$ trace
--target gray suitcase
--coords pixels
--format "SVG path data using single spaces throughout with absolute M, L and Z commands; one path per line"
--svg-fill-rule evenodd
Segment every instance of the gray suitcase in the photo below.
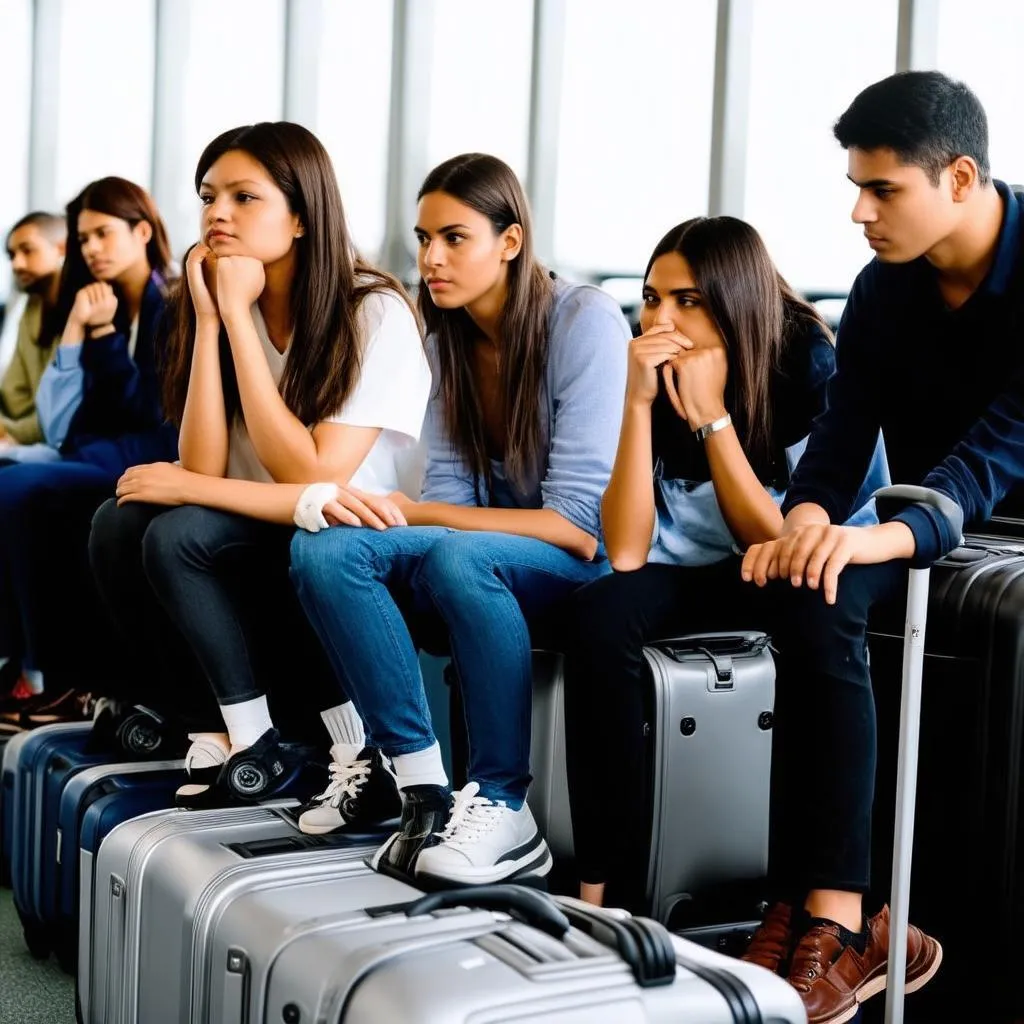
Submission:
M 263 1015 L 254 1021 L 330 1024 L 380 1024 L 384 1022 L 505 1022 L 548 1021 L 569 1024 L 698 1021 L 704 1024 L 765 1021 L 775 1024 L 805 1024 L 806 1017 L 799 994 L 780 978 L 756 966 L 734 960 L 669 934 L 661 925 L 514 886 L 494 886 L 435 893 L 406 906 L 359 910 L 310 922 L 289 932 L 270 973 Z
M 755 632 L 689 635 L 652 644 L 643 649 L 653 684 L 652 832 L 647 884 L 647 911 L 660 921 L 669 922 L 674 908 L 700 889 L 762 878 L 767 873 L 770 781 L 775 672 L 766 634 Z M 572 835 L 565 761 L 564 699 L 560 656 L 535 653 L 529 805 L 556 858 L 572 858 Z
M 99 1024 L 188 1024 L 192 1017 L 195 994 L 202 998 L 209 980 L 203 975 L 205 946 L 213 922 L 231 895 L 253 885 L 273 884 L 275 878 L 295 881 L 345 860 L 362 861 L 384 836 L 316 837 L 299 834 L 288 814 L 295 804 L 200 811 L 169 811 L 140 816 L 113 829 L 96 855 L 91 913 L 83 906 L 80 917 L 79 1008 L 81 1021 Z

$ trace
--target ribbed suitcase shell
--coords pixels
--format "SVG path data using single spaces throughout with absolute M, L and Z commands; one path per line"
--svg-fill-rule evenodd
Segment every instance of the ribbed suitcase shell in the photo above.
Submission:
M 762 878 L 767 872 L 770 776 L 775 679 L 774 665 L 764 633 L 705 633 L 658 642 L 643 649 L 653 681 L 652 831 L 647 890 L 648 910 L 651 916 L 668 923 L 675 906 L 703 887 Z M 532 782 L 527 800 L 556 857 L 572 857 L 572 836 L 565 762 L 564 700 L 560 656 L 535 654 L 531 764 Z
M 786 982 L 758 967 L 727 958 L 674 936 L 673 942 L 678 958 L 674 983 L 641 989 L 619 953 L 574 927 L 562 940 L 492 910 L 456 909 L 410 918 L 400 910 L 382 915 L 358 911 L 309 922 L 291 930 L 270 972 L 263 1022 L 316 1022 L 324 1024 L 381 1024 L 385 1022 L 551 1022 L 555 1024 L 623 1024 L 690 1021 L 706 1024 L 763 1021 L 775 1024 L 806 1024 L 801 998 Z
M 82 1020 L 97 1024 L 187 1024 L 193 1020 L 193 994 L 205 991 L 205 946 L 213 921 L 228 896 L 274 876 L 300 881 L 305 871 L 315 871 L 349 857 L 365 858 L 384 837 L 360 835 L 338 840 L 301 835 L 279 806 L 264 805 L 251 808 L 161 812 L 136 818 L 115 828 L 101 845 L 95 863 L 92 911 L 81 916 L 78 1001 Z M 276 851 L 268 855 L 252 855 L 262 844 Z

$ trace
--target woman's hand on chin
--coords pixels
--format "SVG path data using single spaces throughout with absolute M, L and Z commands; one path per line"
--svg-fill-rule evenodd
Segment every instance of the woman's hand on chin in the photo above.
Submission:
M 260 260 L 249 256 L 222 256 L 216 260 L 216 294 L 222 317 L 229 318 L 249 311 L 250 307 L 257 301 L 265 286 L 265 273 L 263 265 Z
M 177 464 L 162 462 L 132 467 L 125 472 L 118 481 L 115 491 L 118 505 L 134 502 L 171 506 L 196 503 L 190 495 L 189 483 L 194 475 Z

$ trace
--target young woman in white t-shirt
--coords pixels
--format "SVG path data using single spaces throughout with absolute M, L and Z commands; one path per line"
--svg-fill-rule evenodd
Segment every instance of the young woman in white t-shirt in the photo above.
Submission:
M 279 789 L 294 774 L 266 699 L 272 691 L 276 717 L 301 709 L 320 710 L 333 742 L 333 761 L 352 762 L 365 747 L 361 723 L 350 702 L 339 703 L 340 686 L 295 597 L 287 573 L 296 504 L 313 481 L 327 481 L 314 515 L 382 529 L 405 521 L 385 495 L 416 483 L 415 458 L 431 377 L 415 314 L 396 279 L 359 261 L 349 240 L 334 170 L 322 145 L 308 130 L 291 123 L 264 123 L 228 131 L 209 144 L 196 167 L 195 184 L 202 205 L 200 242 L 190 250 L 165 372 L 165 408 L 180 425 L 180 465 L 162 463 L 134 468 L 119 480 L 116 498 L 97 513 L 89 548 L 99 588 L 143 666 L 160 662 L 165 679 L 140 681 L 137 702 L 173 709 L 194 729 L 186 762 L 191 782 L 179 792 L 183 801 L 202 802 L 225 795 L 260 799 Z M 380 771 L 380 812 L 399 807 L 393 783 Z M 209 682 L 219 707 L 213 710 L 194 686 L 197 675 Z

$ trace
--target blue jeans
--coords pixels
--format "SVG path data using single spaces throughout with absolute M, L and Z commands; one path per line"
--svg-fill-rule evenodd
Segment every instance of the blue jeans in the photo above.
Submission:
M 426 632 L 439 627 L 445 632 L 462 688 L 470 748 L 468 778 L 479 783 L 482 796 L 520 808 L 528 789 L 532 689 L 530 621 L 544 620 L 577 587 L 610 571 L 605 559 L 587 563 L 548 543 L 532 538 L 499 533 L 454 531 L 441 527 L 397 527 L 381 532 L 365 528 L 336 527 L 314 534 L 298 531 L 292 542 L 292 577 L 301 602 L 367 728 L 371 742 L 389 756 L 423 750 L 435 742 L 416 651 Z

